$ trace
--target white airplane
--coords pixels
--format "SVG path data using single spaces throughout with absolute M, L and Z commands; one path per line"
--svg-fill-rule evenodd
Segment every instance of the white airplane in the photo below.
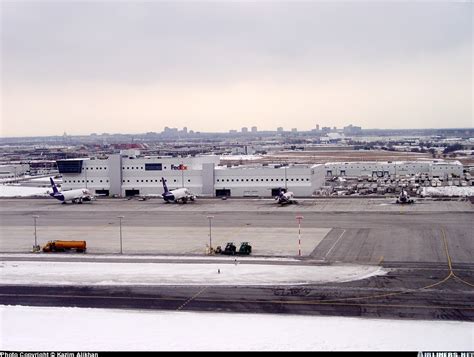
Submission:
M 189 201 L 187 200 L 194 201 L 196 197 L 196 196 L 191 193 L 187 188 L 180 188 L 172 190 L 168 189 L 164 178 L 162 176 L 162 182 L 164 190 L 162 196 L 166 203 L 170 202 L 179 203 L 186 203 Z
M 284 192 L 284 190 L 280 188 L 279 190 L 279 194 L 274 199 L 278 201 L 278 203 L 283 205 L 286 204 L 296 204 L 297 202 L 294 198 L 293 192 L 288 192 L 290 191 Z
M 414 200 L 412 199 L 410 199 L 410 197 L 407 192 L 402 187 L 399 197 L 396 202 L 398 204 L 410 204 L 414 203 Z
M 50 180 L 53 191 L 53 193 L 50 193 L 50 196 L 60 201 L 65 205 L 67 201 L 71 201 L 73 203 L 77 203 L 81 204 L 85 201 L 91 201 L 95 198 L 88 189 L 84 188 L 71 190 L 67 191 L 61 191 L 60 193 L 52 178 L 50 176 Z

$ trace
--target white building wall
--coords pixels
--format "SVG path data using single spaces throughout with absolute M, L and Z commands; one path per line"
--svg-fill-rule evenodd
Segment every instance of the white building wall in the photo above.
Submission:
M 464 168 L 458 161 L 448 162 L 362 162 L 332 163 L 311 166 L 299 165 L 275 168 L 270 166 L 242 167 L 227 168 L 218 166 L 219 156 L 205 156 L 201 157 L 178 158 L 166 157 L 121 157 L 122 166 L 111 171 L 111 159 L 84 159 L 81 174 L 63 173 L 63 189 L 70 189 L 86 187 L 94 192 L 98 190 L 111 190 L 112 175 L 121 175 L 120 190 L 122 196 L 129 194 L 135 189 L 139 195 L 154 195 L 161 196 L 163 190 L 160 178 L 165 177 L 169 189 L 186 187 L 198 195 L 215 196 L 217 190 L 230 189 L 232 197 L 272 197 L 272 189 L 286 188 L 298 197 L 307 197 L 313 195 L 315 191 L 322 187 L 329 171 L 334 176 L 372 176 L 374 172 L 378 175 L 412 175 L 423 173 L 431 176 L 444 177 L 448 175 L 460 176 Z M 208 164 L 215 166 L 213 175 L 209 172 L 203 173 L 203 164 Z M 147 164 L 155 165 L 161 169 L 147 170 Z M 207 181 L 203 183 L 203 175 Z M 209 171 L 209 165 L 205 168 Z M 213 182 L 207 182 L 210 178 Z
M 223 168 L 215 170 L 215 190 L 226 189 L 231 189 L 231 196 L 238 197 L 272 197 L 272 189 L 285 188 L 289 191 L 294 192 L 295 196 L 308 196 L 312 194 L 312 180 L 310 167 L 283 167 L 279 168 L 269 167 L 259 167 L 251 168 L 238 167 L 234 168 Z
M 63 182 L 62 187 L 67 190 L 72 189 L 83 188 L 85 187 L 94 190 L 109 190 L 110 186 L 110 176 L 108 159 L 100 159 L 92 158 L 90 159 L 83 160 L 82 171 L 80 174 L 63 174 Z

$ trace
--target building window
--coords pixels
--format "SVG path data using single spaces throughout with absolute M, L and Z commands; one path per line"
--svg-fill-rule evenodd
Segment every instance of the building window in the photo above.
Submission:
M 216 182 L 219 182 L 219 179 L 216 179 Z
M 190 179 L 188 179 L 188 182 L 190 182 Z
M 162 169 L 162 164 L 160 163 L 146 163 L 145 166 L 145 171 L 161 171 Z

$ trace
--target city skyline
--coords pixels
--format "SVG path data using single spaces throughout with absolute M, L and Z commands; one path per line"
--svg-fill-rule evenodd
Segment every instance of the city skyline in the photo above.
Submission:
M 191 129 L 202 132 L 224 132 L 257 126 L 259 131 L 297 128 L 299 132 L 313 129 L 316 125 L 341 128 L 350 124 L 372 129 L 469 128 L 473 126 L 472 107 L 472 3 L 374 2 L 327 3 L 323 2 L 286 3 L 262 2 L 215 3 L 197 2 L 174 3 L 162 2 L 39 2 L 1 2 L 2 36 L 1 119 L 0 136 L 11 136 L 84 135 L 92 133 L 142 133 L 162 130 L 165 126 Z

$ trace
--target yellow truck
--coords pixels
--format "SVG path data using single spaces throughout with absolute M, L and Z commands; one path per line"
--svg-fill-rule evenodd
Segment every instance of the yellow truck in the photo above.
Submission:
M 70 251 L 72 250 L 77 252 L 84 253 L 86 250 L 86 241 L 69 241 L 56 240 L 52 241 L 49 241 L 43 248 L 43 252 L 63 252 Z

